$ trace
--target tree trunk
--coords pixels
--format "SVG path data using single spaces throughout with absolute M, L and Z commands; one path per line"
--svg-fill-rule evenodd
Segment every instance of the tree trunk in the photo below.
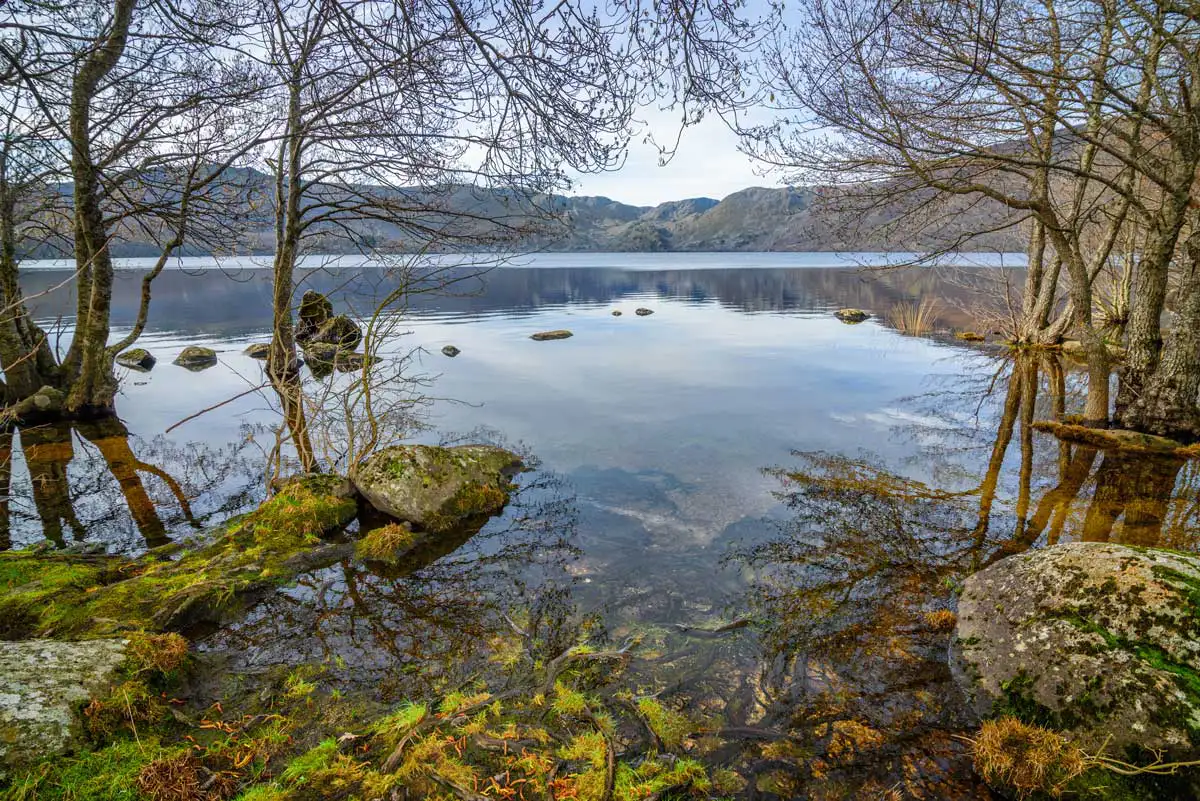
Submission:
M 1180 275 L 1181 301 L 1178 315 L 1157 360 L 1156 369 L 1147 375 L 1135 370 L 1131 376 L 1141 384 L 1137 392 L 1131 387 L 1126 394 L 1126 405 L 1119 410 L 1119 420 L 1124 427 L 1189 442 L 1200 440 L 1200 410 L 1197 405 L 1200 398 L 1200 228 L 1192 232 L 1186 242 L 1186 260 Z M 1123 385 L 1130 377 L 1123 375 Z
M 285 421 L 302 467 L 306 472 L 316 468 L 316 459 L 309 432 L 300 377 L 292 313 L 295 265 L 300 246 L 301 228 L 300 215 L 303 189 L 302 176 L 303 137 L 299 131 L 300 119 L 300 102 L 298 84 L 292 83 L 289 103 L 288 134 L 281 148 L 277 165 L 276 184 L 276 252 L 273 265 L 273 337 L 268 363 L 268 371 L 272 384 L 280 398 Z
M 73 416 L 112 412 L 116 388 L 112 355 L 107 350 L 110 320 L 113 268 L 101 201 L 103 195 L 98 171 L 91 154 L 91 105 L 105 78 L 118 63 L 124 51 L 137 0 L 114 0 L 111 28 L 107 36 L 86 58 L 75 76 L 72 87 L 69 127 L 72 178 L 74 182 L 74 227 L 78 293 L 76 330 L 64 364 L 67 393 L 66 411 Z

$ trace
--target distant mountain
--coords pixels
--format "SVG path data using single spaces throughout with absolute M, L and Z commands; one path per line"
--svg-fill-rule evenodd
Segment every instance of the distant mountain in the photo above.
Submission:
M 720 200 L 704 197 L 671 201 L 652 207 L 635 206 L 597 196 L 543 196 L 525 199 L 512 192 L 463 186 L 398 188 L 394 194 L 413 210 L 408 228 L 376 220 L 355 225 L 356 236 L 372 247 L 396 251 L 419 249 L 431 229 L 452 236 L 442 248 L 448 250 L 492 246 L 513 229 L 524 229 L 522 246 L 547 250 L 641 252 L 676 251 L 931 251 L 960 244 L 963 250 L 1023 251 L 1026 241 L 1025 227 L 1002 206 L 971 197 L 935 201 L 920 192 L 881 193 L 882 199 L 868 203 L 852 193 L 808 187 L 746 188 Z M 269 201 L 260 201 L 242 218 L 255 220 L 242 245 L 252 253 L 270 252 L 274 245 Z M 113 244 L 116 255 L 151 256 L 154 246 L 127 231 Z M 251 170 L 241 174 L 247 197 L 270 198 L 273 192 L 269 177 Z M 315 246 L 330 253 L 348 245 L 332 236 Z M 203 255 L 204 250 L 189 246 L 180 255 Z M 553 223 L 529 224 L 551 216 Z

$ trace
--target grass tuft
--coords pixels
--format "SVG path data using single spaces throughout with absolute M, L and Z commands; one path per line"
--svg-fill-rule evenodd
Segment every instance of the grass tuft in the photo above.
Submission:
M 892 307 L 888 314 L 889 321 L 896 330 L 905 335 L 920 336 L 931 333 L 934 329 L 938 307 L 937 302 L 931 299 L 926 299 L 917 304 L 906 302 L 899 303 Z
M 1087 756 L 1058 733 L 1022 722 L 1012 716 L 984 721 L 976 738 L 971 741 L 971 750 L 976 770 L 989 785 L 1012 788 L 1021 799 L 1036 793 L 1043 792 L 1055 796 L 1060 794 L 1065 785 L 1084 773 L 1090 766 Z

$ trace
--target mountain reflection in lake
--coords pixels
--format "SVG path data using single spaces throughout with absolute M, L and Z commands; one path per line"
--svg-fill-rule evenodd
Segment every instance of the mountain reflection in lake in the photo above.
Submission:
M 551 657 L 573 642 L 630 651 L 627 682 L 704 722 L 694 754 L 738 771 L 760 797 L 861 798 L 985 798 L 955 737 L 972 726 L 946 668 L 946 611 L 963 577 L 1011 553 L 1063 539 L 1089 539 L 1197 550 L 1200 479 L 1195 462 L 1113 453 L 1057 441 L 1032 426 L 1073 410 L 1078 373 L 1056 356 L 1007 358 L 950 341 L 902 337 L 877 318 L 850 327 L 833 318 L 830 311 L 848 305 L 882 313 L 896 303 L 933 294 L 943 297 L 943 324 L 965 326 L 973 279 L 940 280 L 933 272 L 867 275 L 851 269 L 789 268 L 782 257 L 778 267 L 694 270 L 498 269 L 474 295 L 414 297 L 395 356 L 423 347 L 418 367 L 431 378 L 428 442 L 489 426 L 486 438 L 519 444 L 538 461 L 503 515 L 402 565 L 338 564 L 312 572 L 259 606 L 245 621 L 203 639 L 204 656 L 243 675 L 321 663 L 345 689 L 387 702 L 445 692 L 482 676 L 503 676 L 523 648 Z M 166 427 L 255 385 L 262 367 L 240 351 L 269 332 L 266 275 L 245 269 L 236 274 L 168 272 L 159 279 L 145 346 L 160 358 L 152 372 L 125 375 L 118 406 L 125 427 L 25 430 L 5 435 L 4 543 L 20 547 L 41 540 L 134 552 L 198 533 L 252 506 L 264 493 L 266 430 L 277 422 L 269 404 L 253 393 L 164 435 Z M 343 308 L 365 309 L 388 276 L 368 271 L 309 276 Z M 220 350 L 220 365 L 194 374 L 169 364 L 177 350 L 194 342 Z M 134 312 L 137 275 L 120 282 L 114 333 Z M 40 298 L 39 318 L 69 320 L 71 299 L 57 293 Z M 575 331 L 568 341 L 537 343 L 528 334 L 558 327 Z M 34 273 L 30 291 L 56 285 L 62 274 Z M 452 360 L 438 352 L 449 343 L 463 352 Z

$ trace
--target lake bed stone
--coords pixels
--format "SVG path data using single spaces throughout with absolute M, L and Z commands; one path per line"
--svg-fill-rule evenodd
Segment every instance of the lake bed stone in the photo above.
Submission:
M 260 359 L 267 359 L 270 353 L 271 343 L 253 343 L 246 347 L 243 353 L 251 358 Z
M 461 353 L 460 349 L 452 345 L 446 345 L 440 350 L 444 355 L 451 358 L 455 357 Z
M 573 332 L 563 329 L 555 330 L 533 333 L 530 338 L 536 341 L 541 341 L 565 339 L 573 336 Z
M 192 345 L 184 348 L 174 361 L 176 365 L 192 370 L 199 370 L 206 369 L 216 364 L 217 360 L 216 352 L 210 348 L 202 346 Z
M 844 323 L 851 324 L 855 324 L 863 322 L 871 316 L 868 312 L 855 308 L 844 308 L 834 312 L 834 316 Z

